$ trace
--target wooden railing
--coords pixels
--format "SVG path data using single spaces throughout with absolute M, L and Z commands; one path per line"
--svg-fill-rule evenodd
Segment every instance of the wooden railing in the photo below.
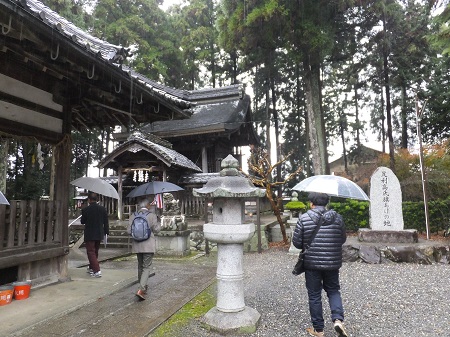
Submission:
M 55 201 L 39 200 L 12 200 L 9 205 L 0 205 L 0 250 L 8 249 L 18 247 L 23 247 L 46 243 L 61 242 L 62 238 L 61 226 L 56 225 L 60 208 L 60 203 Z
M 195 197 L 191 194 L 187 193 L 180 199 L 180 203 L 181 213 L 187 216 L 193 216 L 202 218 L 204 216 L 205 212 L 204 199 L 202 198 Z

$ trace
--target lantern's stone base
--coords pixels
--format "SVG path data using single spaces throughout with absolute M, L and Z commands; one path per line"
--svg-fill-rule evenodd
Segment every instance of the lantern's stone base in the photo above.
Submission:
M 215 307 L 209 310 L 202 319 L 201 322 L 202 326 L 207 330 L 217 332 L 224 335 L 230 334 L 250 334 L 256 332 L 261 316 L 258 311 L 252 308 L 245 306 L 244 310 L 237 312 L 221 312 Z

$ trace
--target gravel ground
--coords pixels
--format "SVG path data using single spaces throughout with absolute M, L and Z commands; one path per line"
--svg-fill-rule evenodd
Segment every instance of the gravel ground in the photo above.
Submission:
M 377 337 L 382 336 L 399 337 L 422 336 L 450 336 L 450 320 L 449 311 L 450 295 L 448 283 L 450 279 L 450 265 L 442 264 L 427 265 L 390 263 L 374 265 L 356 262 L 354 263 L 345 263 L 341 270 L 341 290 L 346 317 L 345 324 L 349 336 L 358 337 Z M 305 330 L 310 324 L 306 290 L 304 284 L 304 275 L 292 276 L 291 270 L 297 258 L 284 251 L 271 249 L 260 254 L 254 253 L 244 254 L 245 294 L 245 304 L 255 309 L 261 314 L 261 320 L 256 332 L 247 336 L 273 337 L 308 336 Z M 174 337 L 194 336 L 199 337 L 221 336 L 203 329 L 198 320 L 194 320 L 178 331 Z M 328 302 L 324 294 L 324 316 L 326 323 L 325 336 L 336 336 L 331 324 Z

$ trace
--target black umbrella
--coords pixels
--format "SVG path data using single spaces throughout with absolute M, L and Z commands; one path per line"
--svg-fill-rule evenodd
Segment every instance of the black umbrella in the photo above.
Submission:
M 184 189 L 179 186 L 169 182 L 153 181 L 154 182 L 149 182 L 141 185 L 132 190 L 127 196 L 131 198 L 133 197 L 137 197 L 149 195 L 153 195 L 172 192 L 180 191 Z

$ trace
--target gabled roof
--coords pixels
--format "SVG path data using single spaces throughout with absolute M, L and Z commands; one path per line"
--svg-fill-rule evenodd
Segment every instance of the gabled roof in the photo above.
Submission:
M 347 153 L 347 159 L 349 165 L 359 164 L 364 164 L 376 162 L 377 158 L 384 152 L 370 148 L 361 144 L 360 147 L 356 147 Z M 344 163 L 343 155 L 337 159 L 329 163 L 330 168 L 345 164 Z
M 166 146 L 166 141 L 159 139 L 153 135 L 145 136 L 139 132 L 135 132 L 129 137 L 127 141 L 119 145 L 108 155 L 99 162 L 98 167 L 101 168 L 111 168 L 117 170 L 120 166 L 124 168 L 132 166 L 133 160 L 140 163 L 152 161 L 146 156 L 141 156 L 133 158 L 133 154 L 142 151 L 146 152 L 162 162 L 169 167 L 173 166 L 187 169 L 192 171 L 201 172 L 202 170 L 190 160 L 183 155 Z
M 195 107 L 191 108 L 192 114 L 189 118 L 182 120 L 157 121 L 141 127 L 142 133 L 151 133 L 160 137 L 171 139 L 171 138 L 205 134 L 221 134 L 227 136 L 240 130 L 245 130 L 245 132 L 240 132 L 239 137 L 247 137 L 247 145 L 258 143 L 257 137 L 252 124 L 250 105 L 250 97 L 244 94 L 241 86 L 235 85 L 226 88 L 227 97 L 223 95 L 225 91 L 211 89 L 207 91 L 199 92 L 192 96 L 198 99 L 195 103 Z

